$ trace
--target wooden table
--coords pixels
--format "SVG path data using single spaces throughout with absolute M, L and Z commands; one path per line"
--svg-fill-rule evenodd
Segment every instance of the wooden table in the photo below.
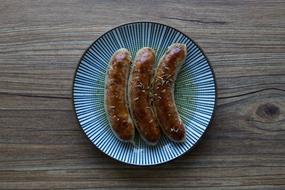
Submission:
M 145 1 L 108 1 L 78 0 L 56 1 L 48 0 L 32 1 L 0 0 L 0 189 L 91 189 L 98 188 L 135 189 L 143 188 L 178 189 L 285 189 L 285 8 L 285 1 L 209 1 Z M 74 114 L 71 93 L 74 71 L 83 52 L 94 40 L 108 30 L 120 24 L 140 20 L 160 22 L 174 27 L 186 33 L 203 48 L 211 63 L 216 75 L 218 91 L 218 102 L 213 123 L 199 145 L 190 153 L 170 163 L 153 167 L 144 168 L 121 164 L 106 156 L 90 144 L 80 129 Z

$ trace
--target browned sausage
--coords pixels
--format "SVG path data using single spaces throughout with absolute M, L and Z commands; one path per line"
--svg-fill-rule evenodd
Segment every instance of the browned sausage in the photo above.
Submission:
M 107 114 L 107 117 L 112 129 L 113 133 L 122 141 L 133 142 L 135 132 L 135 128 L 133 124 L 128 110 L 127 97 L 127 91 L 128 77 L 131 64 L 130 52 L 126 49 L 122 48 L 115 52 L 112 57 L 109 64 L 105 81 L 105 98 L 104 96 L 105 104 L 105 110 Z
M 147 143 L 151 145 L 155 145 L 158 141 L 160 137 L 160 130 L 152 108 L 150 98 L 152 74 L 153 72 L 153 67 L 155 63 L 155 56 L 154 51 L 150 48 L 146 47 L 141 49 L 137 52 L 133 66 L 130 74 L 129 85 L 129 94 L 130 108 L 132 116 L 134 123 L 140 134 L 142 138 Z
M 168 47 L 168 49 L 160 60 L 155 74 L 153 88 L 154 100 L 153 104 L 154 108 L 159 124 L 163 131 L 166 136 L 173 141 L 178 142 L 183 142 L 185 138 L 185 129 L 176 107 L 174 99 L 174 83 L 176 79 L 177 74 L 181 66 L 184 61 L 187 51 L 186 46 L 182 44 L 175 43 Z

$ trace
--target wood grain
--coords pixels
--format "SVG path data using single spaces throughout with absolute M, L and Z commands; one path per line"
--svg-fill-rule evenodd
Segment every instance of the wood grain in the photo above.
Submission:
M 92 189 L 96 188 L 135 189 L 225 189 L 285 189 L 285 25 L 285 1 L 220 1 L 145 1 L 110 1 L 72 0 L 64 1 L 0 0 L 0 7 L 0 189 Z M 71 94 L 73 75 L 83 51 L 99 36 L 108 30 L 120 24 L 142 20 L 155 21 L 170 25 L 186 33 L 202 47 L 210 60 L 216 75 L 218 90 L 218 102 L 213 123 L 198 146 L 190 153 L 168 164 L 145 168 L 124 165 L 107 157 L 88 142 L 79 127 L 73 112 Z

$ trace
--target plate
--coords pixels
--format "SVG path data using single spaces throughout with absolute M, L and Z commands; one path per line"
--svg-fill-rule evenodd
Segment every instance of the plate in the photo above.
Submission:
M 87 49 L 81 58 L 75 73 L 73 87 L 73 100 L 75 112 L 80 126 L 89 139 L 96 147 L 109 156 L 117 160 L 128 164 L 137 165 L 154 165 L 164 163 L 174 159 L 180 156 L 193 148 L 208 127 L 213 115 L 216 101 L 216 85 L 213 71 L 206 56 L 198 45 L 186 35 L 174 28 L 163 24 L 151 22 L 136 22 L 122 25 L 112 29 L 101 36 Z M 117 50 L 121 48 L 126 48 L 131 52 L 133 59 L 137 50 L 146 46 L 153 48 L 156 52 L 156 63 L 168 47 L 168 46 L 175 42 L 186 44 L 188 53 L 184 63 L 177 77 L 175 85 L 175 99 L 178 110 L 186 129 L 186 141 L 183 143 L 175 143 L 169 140 L 163 135 L 156 146 L 150 146 L 144 143 L 137 133 L 135 139 L 135 145 L 119 141 L 112 132 L 108 123 L 104 107 L 104 83 L 107 66 L 112 54 Z

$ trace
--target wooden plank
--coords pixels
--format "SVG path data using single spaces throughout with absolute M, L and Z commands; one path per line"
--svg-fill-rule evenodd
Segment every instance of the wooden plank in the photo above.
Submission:
M 46 1 L 14 1 L 2 0 L 0 6 L 0 189 L 92 189 L 96 188 L 135 189 L 148 188 L 171 189 L 285 189 L 285 183 L 285 50 L 285 1 L 224 1 L 220 0 L 210 1 L 151 1 L 104 1 L 81 1 L 73 0 L 60 2 L 52 0 Z M 216 75 L 218 91 L 218 101 L 214 119 L 203 139 L 191 152 L 170 163 L 147 168 L 125 165 L 111 159 L 95 148 L 87 139 L 80 129 L 73 111 L 71 94 L 73 75 L 81 55 L 88 46 L 103 33 L 120 24 L 140 20 L 146 20 L 164 23 L 172 26 L 187 34 L 203 48 L 211 63 Z

